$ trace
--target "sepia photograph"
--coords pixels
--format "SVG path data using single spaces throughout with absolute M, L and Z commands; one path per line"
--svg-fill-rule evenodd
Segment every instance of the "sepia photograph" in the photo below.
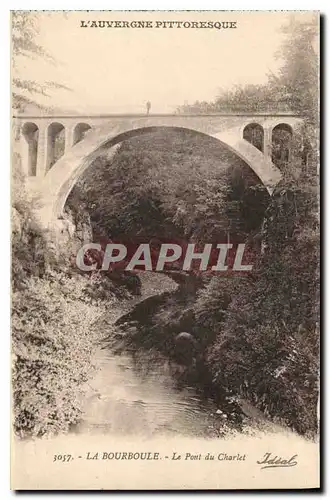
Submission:
M 320 13 L 314 11 L 36 11 L 13 10 L 11 14 L 11 490 L 185 490 L 316 489 L 320 487 L 319 442 L 320 418 L 320 186 L 319 182 L 320 102 Z

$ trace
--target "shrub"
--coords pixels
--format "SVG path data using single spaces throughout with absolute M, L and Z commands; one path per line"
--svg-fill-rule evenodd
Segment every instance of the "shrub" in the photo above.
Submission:
M 78 421 L 81 413 L 81 400 L 83 383 L 87 381 L 93 369 L 91 365 L 91 354 L 97 336 L 92 326 L 105 310 L 101 303 L 90 298 L 86 292 L 87 277 L 75 276 L 68 278 L 65 274 L 49 273 L 43 278 L 29 277 L 23 290 L 14 290 L 12 298 L 12 330 L 14 365 L 13 374 L 14 428 L 16 433 L 21 437 L 54 434 L 61 431 L 67 431 L 70 425 Z

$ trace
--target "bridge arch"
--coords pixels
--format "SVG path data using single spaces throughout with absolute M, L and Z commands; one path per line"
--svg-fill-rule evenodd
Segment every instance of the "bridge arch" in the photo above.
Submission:
M 279 166 L 284 165 L 288 163 L 290 158 L 292 138 L 293 138 L 293 130 L 291 126 L 287 123 L 283 123 L 282 122 L 274 126 L 272 130 L 272 160 L 274 164 Z
M 64 155 L 65 149 L 65 128 L 63 124 L 59 122 L 53 122 L 48 126 L 47 133 L 47 149 L 46 170 L 51 169 L 54 164 Z
M 260 151 L 263 152 L 264 150 L 264 128 L 258 123 L 254 122 L 246 125 L 243 130 L 243 139 L 247 140 L 250 143 L 254 146 Z
M 142 126 L 138 123 L 134 124 L 130 123 L 124 127 L 118 126 L 109 131 L 93 130 L 82 140 L 57 161 L 55 165 L 48 171 L 46 176 L 42 179 L 40 187 L 39 214 L 39 220 L 45 228 L 55 220 L 62 217 L 65 203 L 69 194 L 80 176 L 102 152 L 106 150 L 110 159 L 114 156 L 119 145 L 125 140 L 162 129 L 187 130 L 203 136 L 213 137 L 244 161 L 255 173 L 270 193 L 282 177 L 281 173 L 273 164 L 270 159 L 265 157 L 260 151 L 247 141 L 239 137 L 236 130 L 227 131 L 216 134 L 209 134 L 195 128 L 172 126 Z
M 82 123 L 78 123 L 74 128 L 73 133 L 73 146 L 82 140 L 83 140 L 87 132 L 92 128 L 89 124 L 81 122 Z

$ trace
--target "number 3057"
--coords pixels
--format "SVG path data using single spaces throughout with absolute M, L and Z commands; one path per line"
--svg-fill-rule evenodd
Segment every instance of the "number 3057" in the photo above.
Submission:
M 60 455 L 54 455 L 54 459 L 53 462 L 59 461 L 62 462 L 68 462 L 72 460 L 72 455 L 68 454 L 63 454 L 65 455 L 58 454 Z

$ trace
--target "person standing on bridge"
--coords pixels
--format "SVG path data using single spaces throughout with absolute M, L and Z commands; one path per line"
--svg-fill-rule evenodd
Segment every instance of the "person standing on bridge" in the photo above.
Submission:
M 151 102 L 149 101 L 147 101 L 146 106 L 146 114 L 149 115 L 150 110 L 151 106 Z

